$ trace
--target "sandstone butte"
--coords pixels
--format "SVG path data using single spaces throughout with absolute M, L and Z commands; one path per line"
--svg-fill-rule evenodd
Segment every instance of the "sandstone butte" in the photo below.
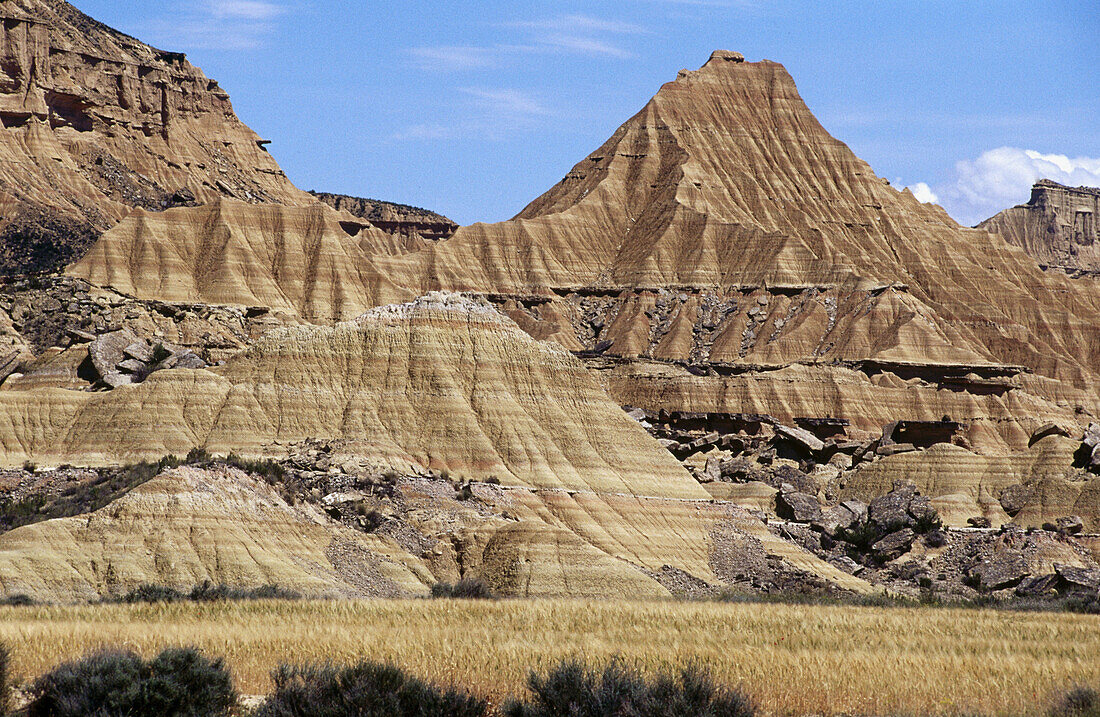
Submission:
M 248 581 L 262 575 L 304 590 L 346 595 L 422 592 L 439 577 L 478 573 L 504 593 L 523 595 L 661 595 L 676 581 L 714 584 L 737 578 L 729 567 L 751 554 L 846 589 L 865 592 L 871 585 L 781 537 L 736 503 L 773 511 L 776 490 L 758 482 L 705 486 L 620 407 L 637 406 L 648 416 L 737 422 L 759 414 L 787 427 L 805 419 L 837 426 L 857 441 L 876 438 L 894 420 L 960 426 L 950 443 L 884 457 L 846 472 L 844 496 L 874 497 L 902 478 L 914 481 L 952 523 L 977 515 L 1006 523 L 1000 489 L 1025 484 L 1032 496 L 1014 518 L 1027 525 L 1077 513 L 1094 532 L 1100 520 L 1097 480 L 1073 466 L 1085 422 L 1096 413 L 1100 290 L 1089 282 L 1044 272 L 1025 251 L 988 232 L 961 228 L 942 211 L 892 188 L 814 119 L 782 65 L 718 51 L 698 72 L 683 71 L 605 143 L 511 221 L 442 231 L 397 232 L 354 201 L 299 202 L 300 195 L 253 197 L 221 191 L 202 196 L 203 207 L 136 207 L 66 271 L 68 276 L 140 304 L 265 306 L 309 325 L 278 328 L 216 368 L 159 370 L 137 385 L 96 393 L 47 387 L 0 391 L 0 465 L 111 464 L 194 449 L 278 457 L 307 438 L 339 440 L 348 454 L 426 481 L 410 520 L 438 541 L 430 552 L 393 537 L 346 535 L 307 506 L 292 506 L 242 474 L 185 468 L 168 472 L 93 513 L 24 527 L 0 535 L 0 589 L 60 599 L 114 593 L 144 582 Z M 476 506 L 439 494 L 440 473 L 501 483 L 478 485 Z M 1058 423 L 1066 434 L 1031 440 L 1036 427 Z M 194 523 L 206 533 L 182 535 Z
M 1080 273 L 1093 274 L 1100 271 L 1100 227 L 1097 223 L 1100 212 L 1100 188 L 1088 187 L 1068 187 L 1049 180 L 1041 180 L 1034 185 L 1029 203 L 1007 209 L 979 224 L 978 228 L 1001 234 L 1009 243 L 1022 248 L 1035 258 L 1046 268 L 1057 269 L 1070 274 Z

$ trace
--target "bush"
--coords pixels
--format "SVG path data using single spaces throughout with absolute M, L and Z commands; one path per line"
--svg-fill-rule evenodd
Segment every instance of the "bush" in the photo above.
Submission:
M 282 588 L 277 585 L 266 585 L 256 588 L 235 588 L 222 584 L 215 585 L 208 581 L 201 585 L 194 587 L 188 596 L 190 600 L 197 602 L 260 600 L 301 600 L 301 594 L 293 590 Z
M 609 715 L 700 717 L 753 717 L 755 709 L 749 700 L 739 692 L 716 685 L 707 670 L 694 665 L 688 666 L 677 674 L 663 673 L 651 680 L 627 668 L 617 658 L 597 673 L 576 660 L 561 662 L 543 678 L 532 672 L 527 681 L 531 696 L 528 702 L 509 700 L 501 710 L 506 717 L 602 717 Z
M 39 604 L 37 600 L 30 596 L 22 593 L 16 593 L 0 599 L 0 606 L 11 607 L 25 607 L 34 606 Z
M 494 599 L 495 597 L 488 585 L 478 578 L 462 578 L 453 585 L 449 583 L 437 583 L 431 587 L 431 597 L 436 598 L 463 599 Z
M 10 664 L 10 651 L 5 644 L 0 643 L 0 715 L 7 715 L 11 708 L 11 687 Z
M 89 715 L 126 715 L 130 717 L 218 717 L 229 714 L 237 699 L 231 678 L 221 659 L 210 660 L 191 648 L 168 648 L 149 663 L 132 651 L 105 651 L 91 654 L 79 660 L 62 664 L 36 681 L 32 690 L 32 701 L 28 708 L 28 717 L 77 717 Z
M 1100 717 L 1100 692 L 1091 688 L 1078 686 L 1074 688 L 1057 698 L 1055 704 L 1049 712 L 1050 717 Z
M 348 667 L 320 666 L 280 667 L 271 674 L 276 689 L 255 712 L 253 717 L 344 717 L 351 714 L 360 717 L 481 717 L 486 714 L 487 704 L 484 700 L 454 689 L 443 691 L 406 673 L 399 667 L 368 662 Z
M 187 598 L 185 594 L 173 588 L 161 585 L 147 585 L 139 586 L 122 597 L 120 601 L 126 603 L 145 603 L 176 602 Z

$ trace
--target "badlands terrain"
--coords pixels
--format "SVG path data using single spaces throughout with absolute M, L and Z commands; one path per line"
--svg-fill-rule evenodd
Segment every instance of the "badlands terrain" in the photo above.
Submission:
M 1036 713 L 1052 691 L 1100 681 L 1095 613 L 1100 610 L 1100 276 L 1096 218 L 1100 190 L 1038 181 L 1030 200 L 969 229 L 883 179 L 815 119 L 783 65 L 717 50 L 697 71 L 683 70 L 564 178 L 507 222 L 464 226 L 417 206 L 298 189 L 234 112 L 227 94 L 180 53 L 158 50 L 93 20 L 62 0 L 0 0 L 0 645 L 13 647 L 13 674 L 29 679 L 101 645 L 128 645 L 148 656 L 167 646 L 188 644 L 225 658 L 244 694 L 271 693 L 270 669 L 285 661 L 392 660 L 440 685 L 465 685 L 494 705 L 522 688 L 526 672 L 572 656 L 603 662 L 617 656 L 646 673 L 701 661 L 770 714 Z M 510 600 L 421 600 L 459 589 Z M 231 595 L 301 600 L 202 601 Z
M 235 113 L 225 92 L 179 53 L 160 51 L 95 22 L 61 0 L 4 0 L 0 79 L 0 596 L 60 604 L 118 598 L 145 584 L 187 591 L 206 582 L 248 589 L 273 584 L 316 598 L 417 597 L 439 584 L 477 578 L 499 596 L 642 599 L 766 592 L 1097 603 L 1100 585 L 1100 287 L 1095 256 L 1097 191 L 1039 182 L 1031 200 L 972 229 L 890 185 L 817 122 L 782 64 L 718 50 L 697 71 L 684 70 L 562 180 L 509 221 L 460 227 L 439 214 L 400 204 L 298 190 Z
M 1040 183 L 1031 202 L 971 230 L 890 185 L 817 123 L 782 65 L 718 51 L 697 71 L 684 71 L 561 181 L 509 222 L 458 227 L 438 214 L 398 204 L 298 191 L 233 112 L 226 95 L 180 54 L 154 50 L 54 0 L 8 0 L 5 7 L 2 190 L 6 279 L 0 299 L 0 454 L 6 531 L 0 534 L 0 593 L 58 602 L 119 596 L 141 585 L 281 585 L 315 596 L 414 596 L 441 582 L 477 577 L 503 596 L 633 597 L 787 590 L 850 594 L 890 590 L 912 595 L 1062 597 L 1099 591 L 1100 482 L 1095 475 L 1100 288 L 1089 272 L 1096 195 Z M 190 455 L 235 458 L 175 461 L 126 481 L 128 465 Z

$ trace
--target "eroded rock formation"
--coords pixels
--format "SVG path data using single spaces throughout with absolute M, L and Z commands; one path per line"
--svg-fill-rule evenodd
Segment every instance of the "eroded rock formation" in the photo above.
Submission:
M 159 51 L 89 18 L 62 0 L 4 0 L 0 5 L 3 28 L 0 43 L 0 212 L 3 218 L 0 270 L 6 273 L 46 270 L 80 256 L 98 235 L 119 220 L 133 207 L 156 210 L 227 196 L 250 202 L 309 203 L 310 197 L 294 187 L 264 148 L 265 142 L 236 118 L 226 92 L 178 53 Z
M 1044 179 L 1034 185 L 1029 202 L 1006 210 L 979 224 L 978 228 L 999 234 L 1011 244 L 1022 248 L 1046 268 L 1057 269 L 1072 275 L 1100 273 L 1100 188 L 1086 187 L 1069 187 Z

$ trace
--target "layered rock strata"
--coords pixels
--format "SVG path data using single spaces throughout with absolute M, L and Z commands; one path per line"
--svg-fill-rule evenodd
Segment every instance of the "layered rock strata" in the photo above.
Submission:
M 1029 202 L 1008 209 L 982 222 L 978 228 L 999 234 L 1012 245 L 1020 247 L 1033 257 L 1045 268 L 1060 270 L 1072 275 L 1084 274 L 1089 275 L 1100 272 L 1100 188 L 1088 187 L 1069 187 L 1044 179 L 1034 184 Z
M 178 53 L 159 51 L 85 16 L 63 0 L 5 0 L 0 5 L 3 27 L 0 47 L 0 214 L 3 218 L 0 269 L 7 273 L 50 269 L 81 255 L 96 237 L 136 207 L 154 210 L 230 196 L 248 202 L 309 203 L 310 197 L 295 188 L 263 146 L 267 143 L 237 119 L 226 92 Z

